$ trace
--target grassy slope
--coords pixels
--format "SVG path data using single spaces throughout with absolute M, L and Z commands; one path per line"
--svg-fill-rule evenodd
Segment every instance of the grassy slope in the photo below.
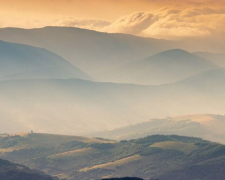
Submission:
M 41 134 L 27 134 L 29 135 L 4 137 L 0 139 L 0 147 L 4 150 L 21 149 L 16 151 L 6 152 L 2 151 L 1 156 L 6 159 L 26 165 L 32 168 L 36 168 L 52 175 L 56 175 L 61 178 L 76 179 L 99 179 L 103 177 L 118 177 L 135 176 L 145 178 L 157 178 L 163 177 L 167 174 L 171 176 L 168 180 L 172 179 L 177 173 L 184 172 L 179 176 L 179 180 L 187 177 L 187 172 L 191 171 L 192 166 L 204 167 L 205 173 L 210 168 L 210 174 L 204 173 L 200 174 L 194 173 L 192 178 L 195 180 L 198 175 L 204 180 L 209 180 L 208 177 L 212 177 L 214 173 L 217 173 L 215 180 L 219 179 L 225 175 L 225 173 L 219 169 L 214 167 L 216 163 L 223 164 L 221 160 L 225 155 L 225 146 L 215 143 L 213 143 L 196 138 L 177 136 L 168 136 L 156 135 L 134 140 L 117 142 L 113 141 L 98 139 L 92 139 L 81 137 L 64 136 Z M 172 175 L 170 172 L 174 172 Z

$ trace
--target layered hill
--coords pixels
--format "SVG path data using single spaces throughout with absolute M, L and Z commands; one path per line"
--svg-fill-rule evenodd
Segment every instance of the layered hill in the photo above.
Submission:
M 139 60 L 159 52 L 164 51 L 168 49 L 174 48 L 175 43 L 170 41 L 138 37 L 122 34 L 110 34 L 76 28 L 64 27 L 44 27 L 46 28 L 34 29 L 29 29 L 7 28 L 0 29 L 0 39 L 7 41 L 16 43 L 20 43 L 44 48 L 59 55 L 67 60 L 74 65 L 83 70 L 92 76 L 100 80 L 104 80 L 105 75 L 110 68 L 117 67 L 132 61 Z
M 90 79 L 90 77 L 80 70 L 59 56 L 51 52 L 44 49 L 30 46 L 0 41 L 0 80 L 13 79 L 53 79 L 57 78 L 64 79 L 69 78 Z
M 156 135 L 134 140 L 120 142 L 95 138 L 89 138 L 31 133 L 33 134 L 14 135 L 10 135 L 0 138 L 1 157 L 15 162 L 19 162 L 30 167 L 38 169 L 60 178 L 83 180 L 119 177 L 140 177 L 144 179 L 159 179 L 176 180 L 191 179 L 195 180 L 199 179 L 204 180 L 219 180 L 224 179 L 225 175 L 223 168 L 224 164 L 225 149 L 224 145 L 209 142 L 198 138 L 178 136 L 173 135 L 169 136 Z
M 0 98 L 4 104 L 0 105 L 0 115 L 2 119 L 2 125 L 0 128 L 1 132 L 5 132 L 28 131 L 33 130 L 37 132 L 45 132 L 67 134 L 82 134 L 113 129 L 143 122 L 153 118 L 163 118 L 169 116 L 177 116 L 189 114 L 224 114 L 224 102 L 225 94 L 224 90 L 225 86 L 225 73 L 224 69 L 216 69 L 201 73 L 194 77 L 175 83 L 157 86 L 147 86 L 123 84 L 105 83 L 101 83 L 74 79 L 48 80 L 20 80 L 4 81 L 0 82 Z
M 171 83 L 185 79 L 193 76 L 203 71 L 219 67 L 217 65 L 208 60 L 183 50 L 179 49 L 171 49 L 173 50 L 166 51 L 152 56 L 140 61 L 133 62 L 111 72 L 112 73 L 109 78 L 116 82 L 123 82 L 123 83 L 127 82 L 137 84 L 144 84 L 153 85 Z

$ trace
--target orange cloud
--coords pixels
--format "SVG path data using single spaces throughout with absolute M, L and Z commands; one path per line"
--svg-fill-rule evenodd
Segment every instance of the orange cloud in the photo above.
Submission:
M 108 26 L 104 28 L 104 31 L 115 33 L 128 33 L 140 36 L 143 36 L 159 38 L 174 39 L 181 37 L 207 36 L 209 36 L 219 32 L 224 31 L 225 27 L 225 9 L 220 9 L 198 8 L 185 8 L 181 9 L 171 8 L 165 8 L 152 12 L 137 12 L 127 16 L 122 17 L 112 23 Z

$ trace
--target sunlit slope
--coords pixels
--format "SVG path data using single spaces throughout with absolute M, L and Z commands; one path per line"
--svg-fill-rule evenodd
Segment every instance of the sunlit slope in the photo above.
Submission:
M 87 143 L 114 143 L 114 141 L 109 141 L 93 138 L 89 138 L 77 136 L 56 135 L 52 134 L 46 134 L 26 133 L 16 133 L 18 134 L 0 135 L 1 143 L 1 145 L 0 152 L 9 152 L 13 150 L 17 150 L 29 148 L 47 148 L 60 146 L 61 144 L 65 144 L 69 142 L 77 142 L 78 144 Z
M 64 136 L 43 134 L 37 134 L 33 133 L 19 136 L 12 135 L 4 138 L 0 138 L 0 145 L 2 149 L 15 148 L 22 144 L 26 145 L 19 150 L 4 152 L 0 154 L 1 157 L 12 161 L 21 163 L 33 168 L 41 170 L 52 175 L 73 180 L 77 180 L 100 179 L 104 177 L 116 177 L 135 176 L 145 178 L 149 178 L 160 179 L 168 174 L 168 180 L 174 180 L 174 176 L 176 180 L 186 179 L 189 177 L 187 173 L 192 171 L 192 179 L 198 179 L 211 180 L 212 176 L 214 180 L 220 180 L 225 176 L 223 168 L 218 168 L 217 164 L 222 165 L 224 164 L 223 160 L 225 155 L 224 145 L 209 142 L 198 138 L 178 136 L 168 136 L 156 135 L 134 140 L 117 142 L 108 140 L 98 139 L 92 139 L 81 137 Z M 196 167 L 201 171 L 195 172 L 189 167 Z M 56 139 L 59 139 L 58 143 Z
M 59 56 L 51 52 L 44 49 L 19 44 L 11 43 L 0 41 L 0 80 L 13 79 L 50 79 L 59 78 L 64 79 L 69 78 L 90 79 L 90 77 L 80 70 Z

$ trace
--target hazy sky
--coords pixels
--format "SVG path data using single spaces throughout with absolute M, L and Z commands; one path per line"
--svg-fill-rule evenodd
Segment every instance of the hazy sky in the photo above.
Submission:
M 90 29 L 107 32 L 115 32 L 128 33 L 136 35 L 160 38 L 172 39 L 181 37 L 206 36 L 214 35 L 223 33 L 225 19 L 225 0 L 140 0 L 0 0 L 0 27 L 14 27 L 31 28 L 47 26 L 70 26 Z

